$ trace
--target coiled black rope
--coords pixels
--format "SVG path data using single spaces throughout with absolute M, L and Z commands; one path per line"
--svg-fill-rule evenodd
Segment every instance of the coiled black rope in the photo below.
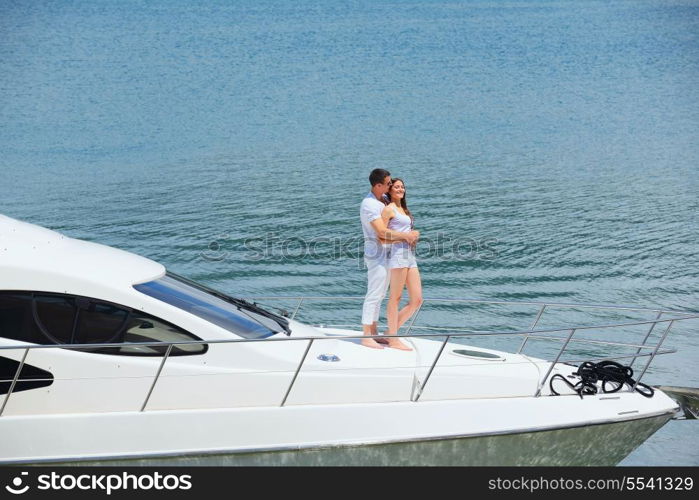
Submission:
M 618 391 L 626 384 L 632 387 L 637 383 L 633 378 L 633 369 L 629 366 L 625 366 L 610 360 L 605 360 L 598 363 L 586 361 L 579 366 L 577 371 L 572 374 L 581 378 L 577 383 L 573 384 L 562 375 L 557 373 L 550 378 L 550 389 L 552 394 L 557 395 L 561 395 L 553 388 L 553 381 L 556 379 L 561 379 L 574 391 L 582 398 L 585 395 L 592 395 L 597 394 L 598 390 L 597 383 L 601 381 L 602 392 L 607 393 L 614 393 Z M 638 383 L 635 390 L 642 395 L 649 398 L 654 395 L 654 389 L 646 384 Z

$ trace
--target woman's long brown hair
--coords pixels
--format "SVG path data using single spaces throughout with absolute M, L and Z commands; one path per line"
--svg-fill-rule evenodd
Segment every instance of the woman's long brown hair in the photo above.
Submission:
M 414 225 L 414 219 L 409 209 L 408 209 L 406 197 L 407 192 L 407 188 L 404 181 L 399 178 L 393 178 L 392 181 L 392 186 L 396 182 L 401 182 L 404 187 L 404 197 L 400 200 L 400 204 L 404 211 L 406 215 L 410 216 L 411 222 L 411 227 L 415 226 Z M 389 201 L 392 201 L 390 194 L 390 189 L 389 192 Z

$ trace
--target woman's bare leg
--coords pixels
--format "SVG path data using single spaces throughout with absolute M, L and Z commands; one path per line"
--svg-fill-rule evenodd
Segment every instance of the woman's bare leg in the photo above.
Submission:
M 399 314 L 398 309 L 401 296 L 406 283 L 408 272 L 408 268 L 397 268 L 391 270 L 390 290 L 387 308 L 387 316 L 388 326 L 387 335 L 396 335 L 399 327 Z M 389 339 L 388 344 L 391 347 L 403 350 L 413 350 L 400 339 Z
M 398 308 L 407 277 L 407 268 L 390 269 L 391 274 L 390 279 L 389 298 L 387 304 L 387 318 L 388 328 L 387 333 L 393 335 L 397 334 L 398 326 Z
M 398 314 L 398 323 L 396 331 L 418 310 L 423 301 L 422 292 L 421 279 L 418 268 L 409 268 L 406 277 L 406 283 L 408 290 L 409 302 Z

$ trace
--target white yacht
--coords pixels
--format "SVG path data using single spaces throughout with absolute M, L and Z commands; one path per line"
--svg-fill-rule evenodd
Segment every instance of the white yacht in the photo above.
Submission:
M 535 323 L 527 331 L 487 332 L 483 335 L 512 335 L 525 341 L 546 337 L 562 344 L 555 360 L 466 345 L 460 331 L 402 334 L 414 350 L 372 349 L 360 345 L 361 329 L 310 326 L 271 309 L 213 290 L 168 272 L 160 263 L 117 249 L 81 240 L 0 215 L 0 463 L 180 464 L 345 465 L 526 465 L 616 464 L 678 412 L 676 400 L 635 380 L 588 382 L 581 392 L 570 388 L 581 381 L 581 364 L 563 363 L 567 347 L 578 340 L 574 332 L 601 325 L 551 330 L 535 328 L 545 310 L 571 305 L 541 304 Z M 662 340 L 625 345 L 635 350 L 632 357 L 647 360 L 672 351 L 661 346 L 672 324 L 698 318 L 678 311 L 661 311 L 655 320 L 645 322 L 649 328 L 663 329 Z M 606 325 L 608 332 L 625 325 Z

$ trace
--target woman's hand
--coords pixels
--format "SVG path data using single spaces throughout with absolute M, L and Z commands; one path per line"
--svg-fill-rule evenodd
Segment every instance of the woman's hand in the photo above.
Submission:
M 414 250 L 416 246 L 419 239 L 420 233 L 419 231 L 415 230 L 411 231 L 415 238 L 414 240 L 410 245 Z

